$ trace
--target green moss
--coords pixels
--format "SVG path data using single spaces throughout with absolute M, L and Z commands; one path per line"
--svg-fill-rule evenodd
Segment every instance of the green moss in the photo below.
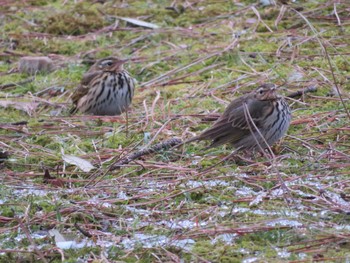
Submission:
M 72 10 L 68 10 L 64 12 L 58 12 L 48 17 L 46 22 L 44 22 L 43 30 L 48 33 L 52 34 L 63 35 L 77 35 L 86 34 L 87 32 L 101 28 L 104 24 L 104 22 L 97 10 L 93 9 L 93 7 L 87 7 L 81 2 L 76 5 Z

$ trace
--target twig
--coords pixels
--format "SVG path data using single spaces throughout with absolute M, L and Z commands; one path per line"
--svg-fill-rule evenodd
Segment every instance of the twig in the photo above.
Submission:
M 145 147 L 149 147 L 150 144 L 156 139 L 159 134 L 173 119 L 172 120 L 171 118 L 167 120 L 160 128 L 153 137 L 148 143 Z
M 90 176 L 90 181 L 83 187 L 86 187 L 90 186 L 93 181 L 95 186 L 100 180 L 102 180 L 104 176 L 105 176 L 110 172 L 113 165 L 110 165 L 108 169 L 106 171 L 102 172 L 100 169 Z M 141 141 L 135 145 L 131 150 L 135 149 L 141 142 Z M 94 181 L 94 180 L 101 175 L 101 178 L 95 182 Z M 123 151 L 117 158 L 118 158 L 126 151 Z M 119 159 L 121 160 L 125 158 L 125 157 L 121 158 Z
M 157 152 L 163 149 L 167 149 L 182 143 L 182 140 L 181 140 L 177 138 L 173 138 L 166 141 L 157 144 L 153 146 L 146 149 L 141 150 L 123 158 L 117 162 L 113 164 L 112 165 L 108 170 L 111 171 L 118 169 L 123 165 L 127 164 L 139 158 L 144 155 L 146 155 Z
M 299 97 L 307 93 L 314 92 L 318 91 L 316 86 L 311 86 L 309 87 L 308 87 L 302 90 L 299 90 L 295 92 L 289 94 L 285 97 L 291 98 L 294 98 Z
M 337 80 L 335 76 L 334 71 L 328 52 L 326 47 L 321 37 L 317 36 L 318 34 L 319 33 L 307 19 L 305 16 L 296 10 L 292 8 L 290 9 L 292 10 L 298 14 L 308 25 L 315 35 L 318 41 L 324 52 L 324 54 L 327 60 L 330 69 L 334 84 L 340 99 L 343 107 L 349 119 L 350 119 L 350 113 L 344 101 L 339 88 L 338 85 Z
M 32 77 L 30 78 L 29 78 L 20 82 L 16 83 L 9 83 L 1 85 L 0 86 L 0 90 L 10 88 L 10 87 L 23 85 L 31 82 L 36 78 Z
M 38 247 L 31 236 L 27 227 L 24 223 L 20 221 L 19 224 L 22 230 L 25 234 L 28 240 L 33 248 L 34 252 L 41 260 L 41 262 L 47 263 L 48 261 L 45 257 L 41 250 Z
M 92 236 L 89 232 L 83 229 L 75 222 L 74 225 L 78 231 L 79 231 L 85 236 L 89 238 L 93 237 Z

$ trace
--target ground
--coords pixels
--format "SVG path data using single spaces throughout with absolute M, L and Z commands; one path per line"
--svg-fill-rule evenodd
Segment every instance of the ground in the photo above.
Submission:
M 0 262 L 287 262 L 344 262 L 350 258 L 349 245 L 350 235 L 349 116 L 350 67 L 349 62 L 350 4 L 346 1 L 156 1 L 44 1 L 38 0 L 18 1 L 2 0 L 0 10 L 0 181 Z M 317 90 L 287 100 L 292 109 L 293 119 L 288 133 L 273 149 L 275 155 L 255 154 L 251 162 L 237 158 L 211 168 L 234 150 L 228 145 L 206 150 L 207 142 L 194 142 L 177 149 L 166 149 L 143 156 L 119 167 L 112 165 L 138 151 L 175 138 L 185 140 L 204 131 L 232 100 L 268 81 L 280 86 L 279 93 L 286 96 L 309 88 Z M 133 102 L 127 114 L 109 117 L 69 115 L 72 92 L 89 66 L 89 62 L 110 55 L 131 59 L 125 67 L 138 82 Z M 18 72 L 18 60 L 24 56 L 50 56 L 56 70 L 30 75 Z

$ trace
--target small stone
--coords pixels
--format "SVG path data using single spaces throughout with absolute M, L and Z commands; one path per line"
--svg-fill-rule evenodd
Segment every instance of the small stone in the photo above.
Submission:
M 32 57 L 26 56 L 28 57 L 22 57 L 19 62 L 19 72 L 24 73 L 30 74 L 34 74 L 40 72 L 51 72 L 54 68 L 53 61 L 48 57 L 43 56 L 41 57 Z

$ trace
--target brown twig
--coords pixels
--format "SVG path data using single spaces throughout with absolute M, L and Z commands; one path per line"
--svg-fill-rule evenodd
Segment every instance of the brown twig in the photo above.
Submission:
M 89 238 L 93 237 L 92 236 L 89 232 L 83 229 L 75 222 L 74 225 L 79 232 L 80 232 L 85 236 Z
M 45 257 L 41 250 L 40 250 L 31 236 L 28 228 L 24 223 L 20 221 L 19 224 L 22 230 L 25 234 L 28 240 L 32 246 L 35 254 L 39 257 L 40 257 L 41 261 L 42 262 L 47 263 L 48 261 Z
M 132 154 L 121 159 L 117 162 L 113 164 L 112 165 L 109 169 L 109 171 L 112 171 L 118 169 L 122 166 L 131 162 L 141 157 L 142 156 L 157 152 L 163 149 L 167 149 L 182 143 L 182 140 L 181 140 L 177 138 L 173 138 L 166 141 L 157 144 L 153 146 L 139 151 Z
M 287 95 L 286 97 L 290 98 L 294 98 L 299 97 L 307 93 L 315 92 L 317 91 L 317 87 L 315 86 L 310 86 L 306 88 L 301 90 L 296 91 Z
M 18 86 L 26 84 L 31 82 L 36 78 L 32 77 L 30 78 L 29 78 L 25 80 L 15 83 L 9 83 L 0 85 L 0 90 L 6 89 L 14 86 Z

